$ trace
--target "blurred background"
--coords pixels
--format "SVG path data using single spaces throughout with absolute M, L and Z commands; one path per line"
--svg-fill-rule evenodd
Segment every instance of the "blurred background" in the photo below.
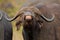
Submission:
M 0 10 L 4 10 L 10 17 L 13 17 L 18 11 L 21 7 L 24 7 L 29 5 L 30 4 L 35 5 L 36 4 L 38 3 L 45 4 L 56 3 L 60 4 L 60 0 L 0 0 Z M 16 31 L 15 21 L 12 22 L 13 28 L 13 40 L 23 40 L 22 33 L 22 26 L 21 29 L 18 31 Z M 36 2 L 37 3 L 35 3 L 35 2 Z M 33 3 L 34 3 L 34 4 L 33 4 Z

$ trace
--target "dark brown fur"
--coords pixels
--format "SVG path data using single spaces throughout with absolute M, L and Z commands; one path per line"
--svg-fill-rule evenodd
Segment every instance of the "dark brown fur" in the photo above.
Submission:
M 35 6 L 40 9 L 41 13 L 47 17 L 48 18 L 50 18 L 52 13 L 53 15 L 54 13 L 55 17 L 54 21 L 50 22 L 48 22 L 44 21 L 43 24 L 43 25 L 39 34 L 35 34 L 40 36 L 36 37 L 35 38 L 35 39 L 40 40 L 60 40 L 60 30 L 59 32 L 60 28 L 60 5 L 58 4 L 48 4 L 50 5 L 46 5 L 41 7 L 38 5 L 39 6 Z
M 60 5 L 58 4 L 50 4 L 48 5 L 38 5 L 34 7 L 36 7 L 40 10 L 42 14 L 48 18 L 51 18 L 51 14 L 54 14 L 55 16 L 55 17 L 54 21 L 50 22 L 47 22 L 41 18 L 42 22 L 43 20 L 43 25 L 41 29 L 41 32 L 40 30 L 38 34 L 38 31 L 34 31 L 37 33 L 35 34 L 34 35 L 34 40 L 60 40 Z

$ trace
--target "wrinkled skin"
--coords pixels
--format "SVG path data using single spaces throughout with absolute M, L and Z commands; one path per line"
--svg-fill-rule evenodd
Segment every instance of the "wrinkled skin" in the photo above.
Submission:
M 37 5 L 35 7 L 37 7 L 43 15 L 46 16 L 47 18 L 51 18 L 52 17 L 51 14 L 54 14 L 55 16 L 54 20 L 52 22 L 48 22 L 41 18 L 37 18 L 41 20 L 44 22 L 42 24 L 40 23 L 41 28 L 39 28 L 39 24 L 38 23 L 35 26 L 37 26 L 34 28 L 34 26 L 32 27 L 33 28 L 33 32 L 32 32 L 29 34 L 29 32 L 28 31 L 25 31 L 25 29 L 28 29 L 28 28 L 25 28 L 23 29 L 23 37 L 24 37 L 24 40 L 29 40 L 28 38 L 30 38 L 31 36 L 28 36 L 28 33 L 29 35 L 31 34 L 33 38 L 31 38 L 30 40 L 60 40 L 60 31 L 59 30 L 60 30 L 60 5 L 59 4 Z M 17 22 L 18 24 L 17 25 L 19 25 L 20 24 L 20 22 L 19 23 Z M 22 21 L 19 19 L 18 21 Z M 39 31 L 38 29 L 40 29 Z M 33 35 L 31 33 L 33 33 Z M 41 22 L 41 21 L 38 21 Z M 25 27 L 25 26 L 22 26 Z M 36 27 L 38 27 L 36 28 Z M 36 29 L 34 30 L 34 29 Z M 36 21 L 35 21 L 36 22 Z M 42 25 L 43 24 L 43 25 Z M 41 25 L 42 25 L 42 26 Z M 31 29 L 30 30 L 31 30 Z
M 12 40 L 13 31 L 12 30 L 12 24 L 5 19 L 4 16 L 5 13 L 1 11 L 0 12 L 2 12 L 3 16 L 1 21 L 0 19 L 0 31 L 1 29 L 0 34 L 0 40 Z

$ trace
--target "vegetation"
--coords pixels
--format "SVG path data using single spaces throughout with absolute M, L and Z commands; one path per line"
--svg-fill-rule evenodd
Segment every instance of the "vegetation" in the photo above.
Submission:
M 6 12 L 10 17 L 13 17 L 18 11 L 22 5 L 24 1 L 25 0 L 0 0 L 0 10 L 2 10 Z M 18 31 L 16 31 L 15 21 L 12 22 L 13 28 L 13 40 L 23 40 L 22 35 L 22 28 Z

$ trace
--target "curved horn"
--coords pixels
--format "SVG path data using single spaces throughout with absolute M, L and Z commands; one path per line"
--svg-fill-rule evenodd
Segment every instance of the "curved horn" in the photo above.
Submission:
M 16 19 L 19 15 L 16 15 L 16 16 L 12 18 L 8 18 L 6 14 L 4 15 L 5 19 L 9 20 L 7 21 L 12 21 Z
M 18 13 L 12 18 L 8 18 L 6 14 L 4 16 L 6 20 L 7 18 L 7 21 L 13 21 L 14 20 L 22 14 L 24 13 L 22 13 L 26 8 L 27 10 L 27 7 L 23 7 L 25 8 L 20 9 Z
M 48 19 L 50 18 L 46 18 L 43 14 L 42 15 L 39 9 L 35 7 L 31 7 L 34 12 L 36 12 L 36 14 L 37 14 L 43 18 L 45 20 L 49 22 L 54 20 L 55 17 L 52 13 L 52 18 Z
M 25 7 L 21 9 L 20 9 L 18 13 L 12 18 L 8 18 L 5 12 L 4 18 L 5 17 L 6 20 L 7 18 L 7 21 L 13 21 L 14 20 L 22 14 L 24 13 L 21 13 L 29 7 Z
M 52 18 L 48 19 L 50 18 L 47 18 L 43 15 L 41 15 L 42 18 L 47 21 L 50 22 L 54 20 L 55 17 L 52 13 Z
M 1 11 L 0 14 L 0 20 L 1 20 L 3 15 Z
M 12 21 L 14 20 L 21 15 L 21 11 L 19 14 L 19 12 L 12 18 L 7 17 L 6 12 L 4 16 L 6 20 L 11 22 Z

